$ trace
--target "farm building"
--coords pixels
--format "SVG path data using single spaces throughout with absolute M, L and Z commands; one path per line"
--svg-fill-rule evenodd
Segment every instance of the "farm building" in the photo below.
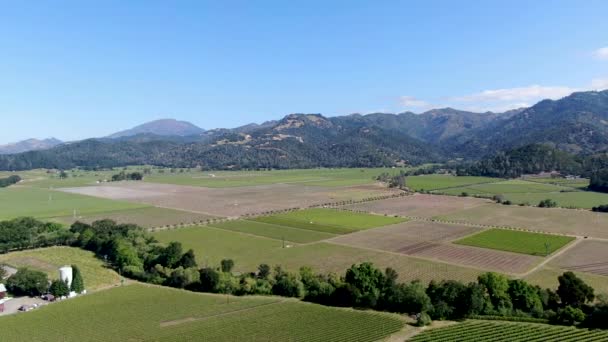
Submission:
M 7 289 L 6 289 L 5 285 L 0 283 L 0 299 L 4 299 L 6 297 L 7 293 Z

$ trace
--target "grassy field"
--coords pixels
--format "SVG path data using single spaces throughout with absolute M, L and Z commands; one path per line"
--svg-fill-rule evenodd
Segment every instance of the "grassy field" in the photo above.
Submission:
M 58 268 L 62 266 L 74 264 L 78 266 L 82 273 L 86 288 L 92 290 L 118 284 L 120 280 L 119 276 L 112 270 L 104 266 L 102 261 L 96 258 L 92 252 L 85 251 L 78 248 L 64 247 L 50 247 L 46 248 L 14 252 L 0 255 L 0 263 L 5 263 L 16 268 L 21 267 L 27 267 L 45 272 L 49 275 L 49 279 L 56 279 L 59 277 Z
M 450 342 L 470 341 L 474 342 L 489 341 L 553 341 L 557 342 L 562 341 L 608 341 L 608 331 L 602 330 L 595 330 L 579 329 L 572 327 L 555 326 L 543 324 L 469 320 L 463 323 L 451 325 L 445 327 L 427 330 L 413 337 L 410 341 L 415 342 L 439 341 Z
M 14 186 L 0 189 L 0 219 L 8 219 L 23 216 L 31 216 L 39 218 L 46 218 L 68 216 L 72 216 L 75 210 L 78 215 L 85 215 L 97 213 L 145 207 L 145 205 L 120 201 L 116 201 L 87 196 L 72 194 L 44 189 L 21 186 Z
M 349 233 L 355 231 L 404 222 L 404 218 L 375 215 L 330 209 L 322 209 L 316 208 L 312 209 L 293 211 L 287 213 L 270 216 L 256 218 L 255 220 L 261 222 L 282 225 L 290 227 L 319 231 L 328 233 L 339 234 Z
M 267 297 L 228 297 L 220 295 L 202 294 L 167 288 L 139 285 L 128 285 L 68 300 L 41 308 L 29 313 L 0 318 L 0 327 L 3 341 L 241 341 L 326 341 L 330 340 L 359 341 L 376 341 L 400 330 L 404 327 L 403 321 L 395 315 L 326 307 L 287 299 Z
M 353 264 L 367 261 L 371 261 L 380 268 L 393 267 L 400 275 L 400 279 L 405 281 L 418 279 L 427 282 L 433 279 L 455 279 L 467 282 L 475 279 L 482 272 L 476 269 L 420 259 L 397 254 L 321 242 L 304 245 L 296 245 L 289 248 L 282 248 L 282 241 L 253 236 L 211 227 L 190 227 L 157 232 L 153 234 L 162 242 L 179 241 L 187 248 L 194 249 L 199 265 L 218 266 L 222 258 L 232 258 L 235 262 L 235 271 L 240 272 L 250 272 L 256 269 L 259 264 L 280 265 L 289 270 L 296 271 L 302 266 L 309 266 L 320 272 L 335 272 L 341 274 Z
M 558 276 L 569 270 L 560 269 L 556 267 L 545 266 L 540 269 L 525 277 L 524 279 L 533 285 L 537 285 L 543 288 L 549 288 L 555 290 L 559 287 Z M 573 271 L 574 273 L 586 283 L 593 287 L 596 295 L 602 293 L 608 296 L 608 276 L 604 276 L 582 272 Z
M 309 243 L 334 237 L 337 235 L 317 231 L 297 228 L 247 220 L 239 220 L 235 221 L 230 221 L 219 223 L 211 224 L 211 226 L 218 228 L 270 238 L 281 240 L 282 239 L 297 243 Z
M 145 181 L 150 182 L 220 188 L 225 187 L 236 187 L 283 183 L 302 183 L 313 186 L 335 187 L 371 184 L 375 182 L 375 177 L 384 172 L 395 174 L 407 169 L 373 168 L 351 168 L 349 169 L 321 169 L 291 170 L 253 171 L 187 171 L 170 173 L 168 169 L 161 173 L 156 170 L 150 175 L 146 176 Z
M 99 214 L 80 215 L 76 217 L 70 216 L 54 218 L 55 221 L 66 224 L 71 224 L 77 220 L 82 222 L 91 223 L 98 220 L 105 219 L 110 219 L 120 223 L 133 223 L 146 228 L 159 227 L 178 224 L 197 224 L 211 218 L 216 218 L 214 216 L 156 207 L 142 207 L 144 208 L 129 209 L 116 211 L 106 212 Z
M 464 245 L 487 248 L 531 255 L 544 256 L 548 255 L 559 249 L 573 240 L 573 237 L 561 236 L 537 233 L 517 231 L 501 229 L 490 229 L 474 235 L 468 236 L 453 243 Z
M 537 205 L 542 200 L 547 199 L 551 199 L 557 202 L 558 206 L 566 208 L 584 208 L 588 209 L 598 205 L 608 203 L 608 194 L 581 190 L 588 185 L 588 180 L 572 180 L 574 181 L 550 179 L 552 181 L 530 181 L 517 179 L 515 180 L 501 181 L 492 183 L 469 185 L 465 186 L 437 190 L 436 193 L 451 195 L 459 195 L 466 193 L 471 196 L 476 195 L 491 197 L 495 195 L 502 195 L 504 200 L 508 200 L 515 204 Z
M 460 177 L 445 175 L 421 175 L 419 176 L 413 176 L 407 177 L 406 182 L 408 187 L 417 191 L 425 190 L 427 191 L 441 189 L 460 187 L 476 184 L 487 183 L 491 183 L 501 181 L 501 179 L 485 177 L 465 176 Z

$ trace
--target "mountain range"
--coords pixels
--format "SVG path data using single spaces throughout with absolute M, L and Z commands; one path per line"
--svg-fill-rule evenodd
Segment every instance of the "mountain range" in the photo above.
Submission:
M 42 150 L 51 148 L 57 146 L 63 142 L 59 140 L 54 138 L 50 138 L 46 139 L 29 139 L 14 143 L 0 145 L 0 154 L 11 154 L 24 152 L 38 150 Z
M 328 117 L 318 114 L 290 114 L 279 120 L 233 128 L 204 130 L 186 122 L 167 119 L 154 121 L 103 138 L 91 139 L 59 145 L 50 149 L 0 156 L 0 170 L 14 170 L 40 167 L 69 168 L 78 166 L 89 168 L 119 166 L 130 164 L 148 164 L 177 167 L 199 167 L 220 169 L 257 168 L 339 167 L 387 166 L 456 160 L 476 160 L 530 144 L 545 144 L 560 150 L 584 156 L 608 150 L 608 90 L 574 93 L 559 100 L 544 100 L 531 107 L 518 109 L 502 113 L 477 113 L 447 108 L 431 110 L 420 114 L 408 112 L 398 114 L 380 113 Z

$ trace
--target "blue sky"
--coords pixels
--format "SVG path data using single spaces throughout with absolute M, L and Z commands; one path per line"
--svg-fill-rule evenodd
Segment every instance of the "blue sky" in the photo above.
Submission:
M 154 119 L 169 117 L 190 121 L 204 128 L 229 127 L 279 118 L 289 113 L 300 112 L 340 115 L 352 113 L 419 111 L 446 106 L 480 111 L 497 110 L 532 104 L 540 98 L 558 98 L 576 90 L 608 88 L 608 1 L 596 1 L 201 1 L 0 1 L 0 116 L 3 127 L 0 144 L 31 137 L 55 137 L 66 140 L 104 135 Z

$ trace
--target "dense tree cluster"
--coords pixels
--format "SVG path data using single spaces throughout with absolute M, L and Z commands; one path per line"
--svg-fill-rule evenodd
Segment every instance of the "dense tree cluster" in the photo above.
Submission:
M 608 204 L 604 205 L 600 205 L 592 208 L 592 211 L 597 212 L 608 212 Z
M 0 188 L 7 187 L 11 185 L 15 184 L 21 181 L 21 177 L 17 175 L 11 175 L 11 176 L 4 178 L 0 178 Z
M 127 173 L 123 171 L 120 172 L 120 173 L 112 175 L 111 180 L 114 181 L 121 181 L 130 180 L 139 181 L 143 179 L 143 175 L 141 172 L 137 172 Z
M 59 245 L 70 245 L 73 236 L 70 232 L 62 228 L 60 224 L 48 222 L 42 222 L 30 217 L 24 217 L 6 221 L 0 221 L 0 254 L 12 250 L 41 247 Z
M 29 268 L 21 268 L 6 280 L 6 287 L 12 294 L 17 295 L 38 296 L 46 293 L 49 287 L 49 283 L 48 276 L 43 272 L 27 269 Z

